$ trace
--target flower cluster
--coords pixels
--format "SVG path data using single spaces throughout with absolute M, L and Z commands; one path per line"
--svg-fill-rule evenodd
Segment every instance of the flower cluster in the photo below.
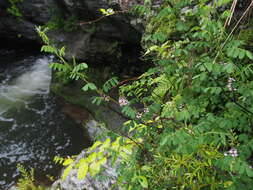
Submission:
M 237 89 L 233 87 L 233 82 L 235 82 L 235 79 L 230 77 L 228 80 L 227 86 L 230 92 L 231 91 L 236 91 Z
M 143 111 L 145 113 L 149 113 L 149 109 L 148 108 L 144 108 Z
M 179 111 L 182 111 L 184 109 L 185 105 L 186 104 L 180 104 L 178 107 Z
M 144 112 L 144 114 L 149 113 L 149 109 L 148 108 L 144 108 L 143 111 L 143 113 L 141 112 L 139 112 L 136 114 L 136 118 L 139 119 L 141 118 L 143 114 Z
M 103 94 L 101 96 L 105 102 L 109 102 L 110 101 L 110 97 Z
M 238 155 L 237 149 L 233 148 L 232 147 L 229 151 L 224 153 L 225 156 L 228 156 L 237 157 Z
M 118 102 L 121 107 L 129 104 L 129 102 L 126 98 L 122 97 L 119 97 L 119 98 Z
M 139 119 L 142 117 L 142 114 L 143 113 L 139 112 L 136 114 L 136 118 Z

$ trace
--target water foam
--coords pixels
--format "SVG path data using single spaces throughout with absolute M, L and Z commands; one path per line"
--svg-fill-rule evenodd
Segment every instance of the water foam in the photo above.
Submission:
M 44 57 L 36 60 L 32 66 L 30 68 L 26 68 L 25 72 L 15 79 L 11 81 L 11 84 L 5 84 L 5 83 L 0 86 L 0 115 L 1 115 L 13 106 L 21 103 L 25 104 L 26 101 L 31 97 L 37 94 L 47 94 L 49 91 L 51 79 L 51 70 L 49 67 L 49 63 L 52 61 L 53 57 Z

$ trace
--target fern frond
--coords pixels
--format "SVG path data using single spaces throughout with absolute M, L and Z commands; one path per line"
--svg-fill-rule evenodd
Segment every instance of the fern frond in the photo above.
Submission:
M 48 53 L 57 54 L 57 49 L 54 47 L 50 45 L 44 45 L 41 47 L 41 51 L 44 52 Z
M 163 75 L 162 75 L 158 77 L 153 80 L 153 84 L 155 84 L 158 86 L 153 90 L 152 95 L 155 98 L 157 98 L 158 95 L 159 99 L 163 98 L 168 91 L 169 90 L 170 90 L 172 86 L 170 81 L 169 80 L 166 76 L 165 74 Z

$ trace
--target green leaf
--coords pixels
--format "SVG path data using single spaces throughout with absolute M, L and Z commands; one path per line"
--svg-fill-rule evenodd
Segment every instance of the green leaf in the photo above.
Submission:
M 96 141 L 88 150 L 88 152 L 90 152 L 94 150 L 100 145 L 103 143 L 100 141 Z
M 90 165 L 89 169 L 89 173 L 90 171 L 91 176 L 95 176 L 98 172 L 99 173 L 101 167 L 101 163 L 99 162 L 94 162 Z
M 74 160 L 70 158 L 66 159 L 63 163 L 63 166 L 67 166 L 74 162 Z
M 104 99 L 103 97 L 94 97 L 92 101 L 92 103 L 98 105 L 99 106 Z
M 239 169 L 238 173 L 239 171 L 239 175 L 240 173 L 241 175 L 245 173 L 246 171 L 246 169 L 244 165 L 240 165 Z
M 148 188 L 148 182 L 146 177 L 144 176 L 138 176 L 138 180 L 142 187 L 144 188 Z
M 110 79 L 104 83 L 103 88 L 104 92 L 107 93 L 111 88 L 115 87 L 118 83 L 117 77 L 114 77 Z
M 233 73 L 234 71 L 234 65 L 231 63 L 229 63 L 225 65 L 225 69 L 227 73 Z
M 251 168 L 247 167 L 246 170 L 246 172 L 247 176 L 252 177 L 253 177 L 253 170 Z
M 253 60 L 253 56 L 251 52 L 246 50 L 246 54 L 249 59 Z
M 77 175 L 78 179 L 84 179 L 86 176 L 89 168 L 88 164 L 85 159 L 84 159 L 80 161 L 80 166 L 79 166 Z
M 245 52 L 246 54 L 245 50 L 240 49 L 239 54 L 239 59 L 243 59 L 245 56 Z
M 65 47 L 62 47 L 59 51 L 60 56 L 63 56 L 61 57 L 65 56 Z
M 126 153 L 130 155 L 132 154 L 133 150 L 131 149 L 133 149 L 132 145 L 124 145 L 126 146 L 122 146 L 121 149 Z
M 72 169 L 74 167 L 71 165 L 69 165 L 64 171 L 62 175 L 62 178 L 64 181 Z
M 187 25 L 183 22 L 182 21 L 178 21 L 180 22 L 177 22 L 176 27 L 178 31 L 184 31 L 188 29 Z
M 48 53 L 57 54 L 57 49 L 54 47 L 50 45 L 44 45 L 41 47 L 41 51 L 44 52 Z
M 107 158 L 105 157 L 102 158 L 102 159 L 98 161 L 100 165 L 102 165 L 106 163 L 107 162 Z
M 135 110 L 134 110 L 129 106 L 124 106 L 122 110 L 122 114 L 123 113 L 127 116 L 131 118 L 134 118 L 135 116 Z
M 233 0 L 218 0 L 217 2 L 218 6 L 221 6 L 229 3 Z
M 89 85 L 87 84 L 81 89 L 84 91 L 88 91 L 89 87 Z
M 87 83 L 89 84 L 89 88 L 92 90 L 96 90 L 97 88 L 95 84 L 93 83 Z
M 97 156 L 97 154 L 98 153 L 94 152 L 90 154 L 86 159 L 88 163 L 90 163 L 96 160 Z
M 90 89 L 92 90 L 96 90 L 97 88 L 94 83 L 87 83 L 82 89 L 82 90 L 87 91 Z
M 179 112 L 178 112 L 176 116 L 177 116 L 177 119 L 182 121 L 183 120 L 189 120 L 190 118 L 190 114 L 188 110 L 183 110 Z
M 111 146 L 111 142 L 110 138 L 108 138 L 104 141 L 106 142 L 103 142 L 102 146 L 100 148 L 100 152 L 101 152 L 110 147 Z
M 211 72 L 213 68 L 213 64 L 209 62 L 203 64 L 205 65 L 205 66 L 208 71 Z

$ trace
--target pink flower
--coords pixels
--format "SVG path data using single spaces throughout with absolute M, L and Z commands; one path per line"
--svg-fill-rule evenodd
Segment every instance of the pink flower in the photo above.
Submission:
M 109 102 L 110 101 L 110 97 L 103 94 L 102 95 L 102 99 L 103 97 L 104 101 Z
M 230 77 L 228 80 L 227 87 L 229 90 L 230 91 L 236 91 L 237 89 L 233 87 L 233 82 L 235 82 L 235 79 Z
M 118 101 L 120 106 L 124 106 L 129 104 L 128 100 L 123 97 L 119 97 L 119 100 Z
M 142 117 L 142 113 L 138 112 L 136 115 L 136 118 L 139 119 Z
M 237 149 L 233 148 L 232 147 L 229 151 L 224 153 L 225 157 L 226 156 L 238 157 L 238 154 Z
M 145 113 L 149 113 L 149 109 L 148 108 L 144 108 L 143 111 Z
M 235 157 L 239 156 L 238 155 L 237 150 L 234 148 L 230 149 L 229 152 L 230 156 Z

